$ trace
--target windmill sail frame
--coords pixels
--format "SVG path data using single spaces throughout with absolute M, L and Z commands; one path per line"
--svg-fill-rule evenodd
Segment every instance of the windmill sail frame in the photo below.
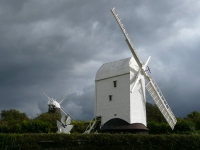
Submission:
M 112 8 L 111 11 L 118 24 L 124 35 L 126 39 L 125 40 L 129 47 L 133 55 L 133 56 L 139 67 L 138 75 L 141 73 L 145 78 L 148 82 L 147 86 L 146 84 L 147 91 L 148 91 L 155 102 L 157 106 L 168 123 L 172 129 L 173 130 L 175 125 L 177 121 L 176 118 L 172 112 L 167 102 L 162 93 L 158 87 L 155 81 L 147 74 L 145 70 L 146 68 L 146 64 L 143 65 L 140 60 L 136 52 L 132 42 L 131 41 L 121 20 L 115 8 Z M 147 64 L 149 60 L 148 58 L 147 62 Z
M 136 52 L 132 42 L 131 41 L 127 32 L 126 31 L 126 30 L 122 22 L 121 21 L 121 20 L 115 8 L 111 9 L 111 11 L 115 18 L 118 24 L 124 35 L 126 39 L 126 41 L 134 57 L 140 68 L 142 67 L 142 64 Z
M 162 114 L 170 126 L 172 130 L 173 128 L 174 130 L 174 126 L 175 126 L 177 121 L 176 118 L 172 112 L 172 111 L 169 106 L 165 98 L 155 81 L 151 78 L 150 82 L 146 85 L 146 88 L 149 93 L 159 109 Z

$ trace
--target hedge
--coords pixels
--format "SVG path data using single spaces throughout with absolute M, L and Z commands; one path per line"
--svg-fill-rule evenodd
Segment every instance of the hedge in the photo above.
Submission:
M 111 149 L 115 150 L 122 149 L 147 149 L 151 150 L 158 149 L 187 149 L 200 149 L 200 135 L 179 135 L 175 134 L 169 135 L 145 135 L 123 134 L 91 134 L 87 135 L 81 134 L 69 134 L 71 135 L 63 134 L 0 134 L 0 148 L 3 150 L 15 149 L 16 150 L 27 149 L 25 150 L 32 149 L 73 149 L 94 149 L 98 150 L 103 149 Z

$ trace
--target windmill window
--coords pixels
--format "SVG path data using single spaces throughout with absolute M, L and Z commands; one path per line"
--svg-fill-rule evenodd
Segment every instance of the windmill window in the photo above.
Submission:
M 113 81 L 113 86 L 116 87 L 117 87 L 117 81 L 115 81 L 117 80 Z
M 109 95 L 109 101 L 112 101 L 112 95 Z

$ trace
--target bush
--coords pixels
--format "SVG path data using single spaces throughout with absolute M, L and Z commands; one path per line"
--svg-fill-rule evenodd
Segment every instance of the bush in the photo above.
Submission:
M 85 131 L 89 124 L 89 122 L 83 121 L 72 121 L 71 124 L 74 125 L 71 131 L 71 133 L 83 133 Z
M 177 133 L 194 133 L 195 131 L 195 125 L 192 121 L 184 119 L 179 119 L 175 127 L 174 131 Z
M 87 135 L 79 134 L 70 134 L 72 135 L 64 134 L 0 134 L 0 143 L 1 149 L 45 149 L 49 148 L 66 149 L 94 149 L 98 150 L 103 149 L 147 149 L 186 149 L 200 149 L 200 135 L 145 135 L 123 134 L 91 134 Z
M 21 129 L 22 129 L 21 133 L 49 133 L 51 130 L 52 125 L 50 123 L 46 122 L 39 121 L 35 120 L 31 121 L 23 121 L 21 125 Z
M 152 134 L 166 134 L 173 133 L 172 129 L 170 127 L 167 123 L 159 123 L 153 122 L 149 122 L 148 121 L 147 126 L 150 131 L 149 133 Z

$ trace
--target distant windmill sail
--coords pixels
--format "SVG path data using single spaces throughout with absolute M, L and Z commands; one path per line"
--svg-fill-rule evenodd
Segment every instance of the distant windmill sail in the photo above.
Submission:
M 60 105 L 70 93 L 71 89 L 69 90 L 68 90 L 66 94 L 62 97 L 59 103 Z
M 57 126 L 58 130 L 57 133 L 63 133 L 70 134 L 71 129 L 72 131 L 73 125 L 70 125 L 71 121 L 71 120 L 70 116 L 63 116 L 61 118 L 61 122 L 57 120 Z M 67 119 L 65 118 L 67 117 Z

